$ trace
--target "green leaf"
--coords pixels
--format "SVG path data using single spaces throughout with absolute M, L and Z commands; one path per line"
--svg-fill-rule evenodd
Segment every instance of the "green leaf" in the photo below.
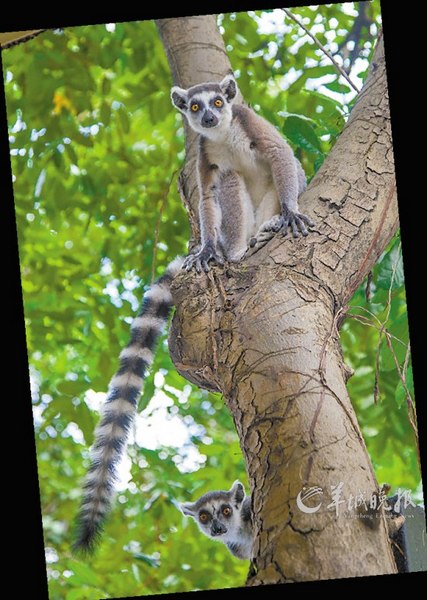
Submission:
M 286 119 L 291 117 L 295 117 L 296 119 L 305 121 L 309 123 L 314 127 L 318 126 L 317 125 L 316 121 L 312 118 L 307 116 L 285 111 L 280 111 L 280 116 L 285 117 Z
M 381 264 L 376 280 L 376 285 L 382 289 L 395 289 L 404 286 L 404 270 L 401 250 L 400 246 L 396 243 L 391 250 L 385 257 Z
M 291 116 L 286 118 L 283 130 L 286 137 L 297 146 L 301 147 L 308 152 L 315 154 L 321 154 L 322 152 L 320 142 L 311 124 L 306 119 L 295 116 Z
M 124 133 L 129 133 L 130 129 L 130 124 L 129 117 L 127 112 L 123 107 L 119 107 L 117 114 L 118 115 L 120 124 Z
M 94 432 L 96 421 L 98 419 L 94 419 L 92 411 L 88 407 L 85 402 L 81 402 L 77 408 L 76 408 L 74 420 L 76 421 L 84 436 L 86 443 L 88 447 L 92 445 L 94 441 Z
M 133 554 L 133 556 L 136 560 L 144 562 L 144 563 L 153 568 L 158 568 L 160 565 L 159 559 L 155 557 L 142 553 L 137 553 Z
M 68 591 L 66 596 L 66 600 L 97 600 L 105 594 L 100 590 L 95 589 L 86 587 L 82 588 L 74 588 Z
M 396 342 L 395 340 L 391 340 L 392 351 L 386 343 L 383 344 L 380 355 L 380 360 L 381 370 L 388 371 L 395 371 L 396 367 L 396 361 L 402 366 L 405 359 L 406 353 L 406 347 L 400 343 Z
M 322 84 L 326 87 L 326 88 L 332 91 L 339 93 L 346 94 L 350 92 L 352 88 L 351 88 L 349 84 L 345 83 L 341 83 L 337 80 L 334 81 L 329 83 Z
M 111 110 L 109 105 L 105 102 L 101 103 L 100 114 L 101 120 L 105 125 L 109 125 L 111 118 Z
M 106 96 L 107 95 L 111 92 L 112 86 L 110 78 L 106 76 L 104 76 L 102 80 L 102 95 Z
M 77 165 L 78 163 L 78 159 L 76 151 L 75 151 L 72 143 L 65 145 L 65 150 L 68 155 L 70 159 L 71 163 Z
M 395 399 L 399 408 L 401 408 L 404 403 L 406 403 L 407 397 L 407 393 L 402 381 L 399 379 L 395 392 Z M 412 368 L 413 367 L 409 366 L 407 371 L 406 382 L 406 386 L 409 392 L 413 394 L 414 385 L 413 380 Z
M 84 135 L 81 133 L 75 133 L 73 139 L 73 141 L 77 143 L 88 148 L 92 148 L 93 144 L 92 138 L 88 135 Z
M 86 564 L 79 562 L 70 560 L 68 563 L 69 569 L 74 573 L 70 578 L 74 584 L 82 585 L 99 586 L 101 582 L 99 576 Z
M 85 390 L 87 389 L 87 382 L 83 381 L 75 380 L 77 381 L 63 381 L 58 384 L 57 388 L 59 393 L 65 396 L 77 397 Z
M 305 80 L 311 78 L 315 79 L 328 75 L 333 74 L 337 75 L 337 70 L 335 66 L 331 65 L 326 65 L 322 66 L 313 67 L 305 69 L 303 73 L 303 77 Z
M 395 397 L 398 407 L 401 408 L 402 404 L 405 402 L 406 398 L 406 391 L 401 381 L 399 381 L 395 392 Z

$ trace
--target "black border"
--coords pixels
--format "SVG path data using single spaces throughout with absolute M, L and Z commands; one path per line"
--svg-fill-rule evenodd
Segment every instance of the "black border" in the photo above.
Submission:
M 6 476 L 3 481 L 3 503 L 12 506 L 12 517 L 6 510 L 4 516 L 10 520 L 10 533 L 5 546 L 7 559 L 10 563 L 10 571 L 5 569 L 3 573 L 18 572 L 22 568 L 22 577 L 15 583 L 19 592 L 27 590 L 29 598 L 36 587 L 40 593 L 40 598 L 47 597 L 47 581 L 45 569 L 44 550 L 34 428 L 32 412 L 27 353 L 23 312 L 23 306 L 13 194 L 11 167 L 9 155 L 5 100 L 3 90 L 0 90 L 1 196 L 1 243 L 7 242 L 1 255 L 5 258 L 6 273 L 4 277 L 3 296 L 7 303 L 2 315 L 7 316 L 6 327 L 3 325 L 2 343 L 6 358 L 11 363 L 5 367 L 3 391 L 3 405 L 7 411 L 2 424 L 10 438 L 4 437 L 9 443 L 3 445 L 3 455 L 2 459 L 6 466 Z M 0 70 L 3 82 L 3 68 L 0 60 Z M 14 584 L 9 578 L 9 586 Z
M 2 337 L 6 360 L 11 361 L 11 366 L 5 372 L 11 380 L 4 377 L 3 404 L 9 412 L 3 423 L 10 428 L 12 443 L 4 445 L 3 460 L 10 469 L 4 480 L 3 501 L 15 509 L 10 520 L 12 527 L 5 546 L 12 573 L 22 571 L 22 576 L 9 578 L 7 570 L 4 585 L 14 586 L 13 596 L 48 599 L 37 468 L 31 405 L 19 264 L 4 94 L 0 92 L 0 126 L 2 193 L 0 225 L 2 229 L 1 242 L 7 242 L 3 256 L 9 271 L 5 277 L 3 298 L 9 303 L 2 315 L 10 317 L 10 335 Z M 418 282 L 423 273 L 423 249 L 419 252 L 417 246 L 418 239 L 423 243 L 421 235 L 422 218 L 417 215 L 418 202 L 424 200 L 425 191 L 422 179 L 423 170 L 416 166 L 417 153 L 423 155 L 423 142 L 416 150 L 417 122 L 422 120 L 423 113 L 421 92 L 417 92 L 417 76 L 410 73 L 410 64 L 415 60 L 411 45 L 414 38 L 421 37 L 414 13 L 410 23 L 404 18 L 401 8 L 381 0 L 392 122 L 393 141 L 395 158 L 410 331 L 420 433 L 420 447 L 425 450 L 425 436 L 426 408 L 420 395 L 421 351 L 421 301 Z M 86 4 L 82 11 L 73 4 L 73 12 L 64 14 L 62 10 L 49 8 L 48 16 L 43 15 L 39 6 L 33 6 L 21 12 L 2 14 L 0 31 L 11 31 L 142 20 L 147 19 L 273 8 L 284 6 L 306 6 L 312 4 L 341 4 L 327 1 L 283 2 L 221 0 L 173 6 L 166 14 L 157 8 L 140 8 L 124 5 L 92 9 Z M 389 588 L 395 592 L 401 587 L 420 583 L 425 573 L 355 578 L 305 583 L 302 589 L 316 592 L 345 591 L 378 591 L 380 596 L 386 595 Z M 249 598 L 282 591 L 281 586 L 268 586 L 252 588 L 234 588 L 239 594 L 243 593 Z M 199 592 L 212 598 L 219 590 Z M 179 598 L 194 597 L 194 593 L 180 593 Z M 291 593 L 300 592 L 301 588 L 290 587 Z M 170 598 L 172 594 L 162 594 L 154 597 Z M 12 461 L 5 454 L 6 448 L 10 450 Z M 427 478 L 423 464 L 423 482 Z M 150 598 L 155 596 L 138 596 L 138 598 Z

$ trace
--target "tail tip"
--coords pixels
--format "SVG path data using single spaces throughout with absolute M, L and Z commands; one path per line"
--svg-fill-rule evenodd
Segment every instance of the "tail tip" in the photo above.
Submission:
M 99 541 L 101 529 L 99 525 L 91 525 L 86 524 L 82 525 L 79 525 L 73 542 L 71 548 L 73 554 L 84 556 L 89 555 L 93 553 Z

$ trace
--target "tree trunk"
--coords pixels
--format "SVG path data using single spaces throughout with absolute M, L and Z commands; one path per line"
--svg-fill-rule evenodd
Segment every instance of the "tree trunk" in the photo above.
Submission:
M 253 565 L 248 581 L 250 585 L 372 575 L 396 572 L 384 518 L 380 512 L 371 529 L 352 504 L 350 495 L 369 498 L 379 489 L 345 385 L 350 372 L 343 362 L 338 334 L 349 299 L 378 258 L 398 226 L 398 217 L 383 44 L 380 38 L 371 66 L 370 74 L 339 140 L 299 201 L 302 211 L 315 217 L 316 227 L 307 238 L 292 239 L 275 236 L 266 246 L 242 262 L 214 269 L 207 275 L 181 274 L 173 285 L 176 310 L 170 334 L 170 351 L 176 367 L 186 378 L 204 388 L 222 392 L 234 419 L 246 463 L 251 488 L 256 541 Z M 161 20 L 158 24 L 176 85 L 185 87 L 211 79 L 219 80 L 230 68 L 213 16 Z M 188 208 L 194 237 L 198 238 L 196 220 L 198 199 L 194 173 L 194 143 L 186 144 L 190 160 L 186 165 L 181 190 Z M 305 503 L 313 512 L 304 511 L 296 504 L 302 490 L 316 486 L 322 489 Z M 342 483 L 344 504 L 332 505 L 334 487 Z

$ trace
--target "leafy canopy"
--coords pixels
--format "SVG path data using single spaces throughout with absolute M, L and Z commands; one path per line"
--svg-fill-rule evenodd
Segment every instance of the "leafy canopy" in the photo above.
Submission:
M 244 583 L 248 564 L 232 557 L 224 547 L 201 536 L 193 523 L 182 517 L 175 504 L 211 489 L 228 488 L 237 477 L 245 482 L 244 464 L 232 420 L 219 396 L 198 390 L 177 374 L 168 356 L 166 340 L 162 340 L 140 402 L 141 411 L 123 470 L 116 506 L 108 521 L 103 542 L 97 554 L 83 561 L 70 556 L 70 536 L 100 403 L 117 366 L 117 356 L 128 338 L 129 324 L 147 286 L 177 254 L 184 254 L 189 236 L 188 222 L 175 183 L 184 159 L 184 137 L 180 116 L 170 107 L 169 90 L 172 83 L 167 61 L 153 21 L 69 28 L 45 33 L 30 42 L 4 51 L 3 56 L 21 270 L 50 594 L 52 599 L 78 600 L 237 586 Z M 293 146 L 310 177 L 318 169 L 344 125 L 355 94 L 309 37 L 279 11 L 220 15 L 218 22 L 243 95 L 253 107 L 278 127 Z M 408 417 L 408 396 L 413 397 L 403 270 L 399 238 L 394 239 L 374 270 L 369 301 L 363 287 L 357 291 L 341 333 L 346 362 L 356 369 L 349 388 L 379 480 L 415 491 L 420 482 L 413 433 Z M 296 13 L 326 47 L 342 54 L 336 59 L 363 78 L 379 25 L 379 7 L 377 2 L 296 9 Z M 365 16 L 354 42 L 354 29 L 359 15 Z

